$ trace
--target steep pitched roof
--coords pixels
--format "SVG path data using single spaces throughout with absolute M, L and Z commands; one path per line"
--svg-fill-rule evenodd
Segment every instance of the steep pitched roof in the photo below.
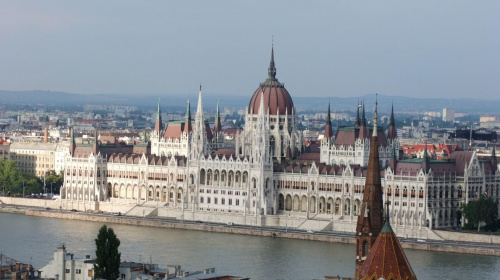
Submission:
M 416 280 L 417 278 L 403 250 L 399 241 L 391 227 L 389 222 L 387 220 L 368 254 L 366 259 L 356 275 L 359 279 L 364 280 L 381 279 L 379 278 L 398 280 Z

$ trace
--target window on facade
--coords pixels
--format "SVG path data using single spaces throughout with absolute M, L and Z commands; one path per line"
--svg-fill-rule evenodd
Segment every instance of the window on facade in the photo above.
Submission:
M 94 270 L 90 269 L 88 271 L 88 277 L 92 277 L 93 275 L 93 271 Z
M 362 255 L 363 257 L 367 256 L 368 250 L 368 244 L 365 240 L 365 242 L 363 242 L 363 246 L 362 251 L 363 249 Z
M 81 269 L 77 269 L 75 270 L 76 274 L 81 274 Z

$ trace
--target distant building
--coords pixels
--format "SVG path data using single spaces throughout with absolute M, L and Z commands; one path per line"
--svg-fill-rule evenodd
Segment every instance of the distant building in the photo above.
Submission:
M 4 160 L 9 160 L 10 158 L 10 143 L 5 140 L 6 139 L 0 138 L 0 158 Z
M 61 199 L 74 205 L 97 207 L 101 204 L 116 203 L 128 205 L 133 213 L 142 213 L 148 205 L 153 206 L 158 216 L 175 216 L 179 213 L 189 212 L 189 219 L 202 219 L 221 222 L 236 221 L 243 224 L 265 226 L 293 226 L 304 229 L 314 226 L 323 230 L 355 231 L 357 217 L 364 214 L 362 210 L 363 192 L 367 176 L 369 153 L 372 148 L 371 135 L 376 134 L 383 199 L 390 202 L 392 227 L 397 234 L 412 237 L 427 237 L 433 228 L 450 228 L 462 224 L 461 204 L 477 199 L 476 193 L 486 192 L 499 201 L 500 173 L 494 161 L 479 159 L 475 152 L 453 152 L 446 161 L 430 158 L 427 148 L 419 158 L 401 160 L 398 153 L 400 142 L 392 113 L 387 134 L 382 128 L 367 124 L 366 116 L 357 117 L 355 126 L 341 128 L 334 135 L 331 118 L 327 118 L 322 144 L 305 146 L 304 133 L 297 128 L 296 111 L 289 93 L 276 78 L 273 54 L 266 79 L 253 94 L 246 112 L 244 130 L 231 132 L 235 143 L 234 150 L 226 147 L 226 130 L 219 129 L 220 115 L 216 115 L 216 124 L 213 129 L 207 124 L 203 110 L 201 90 L 198 99 L 198 106 L 193 122 L 189 102 L 184 120 L 171 122 L 164 128 L 159 107 L 151 139 L 126 148 L 115 144 L 104 144 L 103 139 L 95 145 L 78 145 L 73 141 L 70 148 L 71 157 L 66 161 L 64 185 L 61 189 Z
M 35 279 L 34 272 L 35 272 L 32 266 L 27 264 L 24 264 L 20 262 L 8 257 L 9 256 L 3 255 L 0 251 L 0 279 L 18 280 L 22 280 Z
M 57 144 L 55 143 L 24 142 L 13 142 L 10 147 L 11 155 L 11 159 L 15 161 L 17 166 L 21 171 L 32 174 L 39 177 L 43 177 L 48 171 L 54 171 L 55 163 L 55 155 Z
M 454 122 L 455 120 L 455 109 L 450 107 L 447 107 L 443 108 L 443 121 L 448 122 Z

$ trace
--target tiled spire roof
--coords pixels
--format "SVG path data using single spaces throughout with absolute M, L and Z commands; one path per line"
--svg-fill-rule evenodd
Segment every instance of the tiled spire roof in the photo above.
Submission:
M 391 226 L 389 220 L 387 220 L 377 238 L 363 264 L 356 275 L 356 277 L 362 280 L 381 279 L 379 278 L 399 280 L 416 280 L 417 278 L 402 248 L 400 243 Z
M 382 213 L 383 209 L 382 194 L 378 145 L 377 121 L 378 117 L 377 111 L 377 107 L 375 107 L 374 120 L 374 125 L 373 134 L 371 138 L 369 158 L 364 190 L 363 201 L 361 207 L 361 213 L 358 217 L 356 229 L 356 275 L 364 262 L 378 235 L 381 230 L 383 223 L 383 217 Z

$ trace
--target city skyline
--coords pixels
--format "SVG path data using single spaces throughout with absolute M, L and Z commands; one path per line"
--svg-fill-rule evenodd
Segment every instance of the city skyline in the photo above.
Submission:
M 171 95 L 195 92 L 201 82 L 207 91 L 248 97 L 263 79 L 269 62 L 271 46 L 274 40 L 277 77 L 294 96 L 347 97 L 378 93 L 384 95 L 418 97 L 472 97 L 482 99 L 495 98 L 499 83 L 495 78 L 500 60 L 497 50 L 500 40 L 493 34 L 499 20 L 494 11 L 498 10 L 498 3 L 492 2 L 479 6 L 474 3 L 438 2 L 403 3 L 388 1 L 374 3 L 300 2 L 269 2 L 236 3 L 228 1 L 210 2 L 154 2 L 136 5 L 126 1 L 70 3 L 55 1 L 41 3 L 18 1 L 0 3 L 0 35 L 5 38 L 0 44 L 0 63 L 4 66 L 0 70 L 1 90 L 45 90 L 92 94 L 162 94 Z

